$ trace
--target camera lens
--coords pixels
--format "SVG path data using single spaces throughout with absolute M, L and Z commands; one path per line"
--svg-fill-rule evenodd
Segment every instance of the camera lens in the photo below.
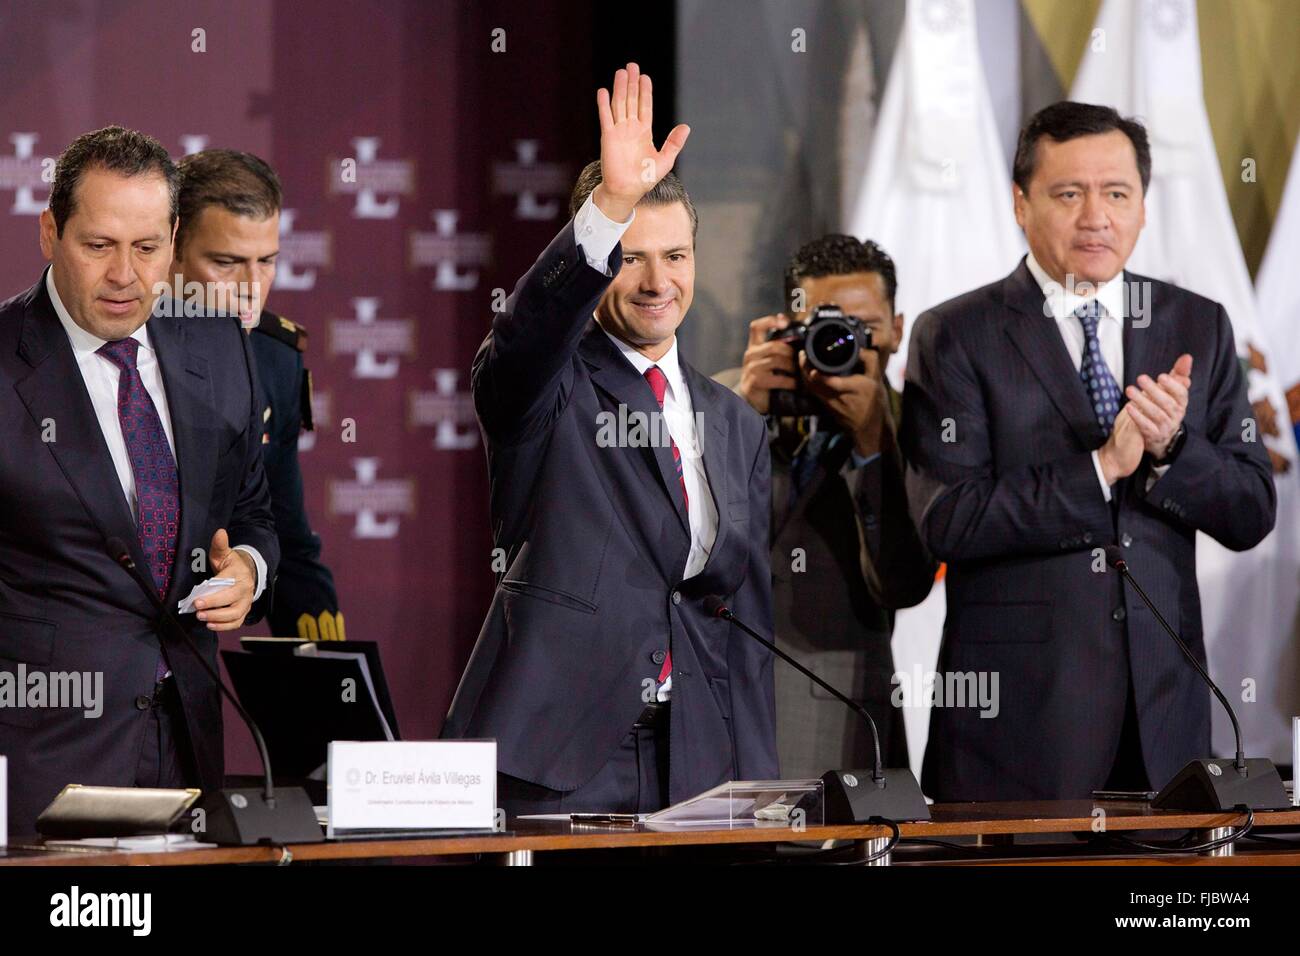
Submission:
M 807 349 L 809 360 L 812 365 L 827 374 L 837 374 L 851 367 L 857 358 L 858 348 L 856 337 L 852 329 L 841 321 L 827 321 L 814 331 L 809 339 Z

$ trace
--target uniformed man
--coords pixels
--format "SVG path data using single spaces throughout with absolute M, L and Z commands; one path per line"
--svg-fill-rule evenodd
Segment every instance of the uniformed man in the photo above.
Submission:
M 264 161 L 248 153 L 211 148 L 181 160 L 180 217 L 171 274 L 188 302 L 201 295 L 207 309 L 238 315 L 250 338 L 262 394 L 264 466 L 270 486 L 274 517 L 282 553 L 269 621 L 274 636 L 298 636 L 313 640 L 344 640 L 344 624 L 330 571 L 320 560 L 321 544 L 307 520 L 297 446 L 300 429 L 311 430 L 311 378 L 303 363 L 308 334 L 301 326 L 263 307 L 275 277 L 282 195 L 277 175 Z

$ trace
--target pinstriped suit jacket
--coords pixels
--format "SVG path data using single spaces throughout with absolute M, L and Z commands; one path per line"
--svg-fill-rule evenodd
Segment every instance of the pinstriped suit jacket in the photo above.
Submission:
M 939 674 L 997 678 L 997 709 L 946 705 L 934 708 L 922 780 L 927 794 L 941 800 L 1084 798 L 1103 785 L 1117 750 L 1130 681 L 1135 698 L 1143 755 L 1152 786 L 1162 787 L 1187 761 L 1210 754 L 1209 691 L 1137 597 L 1126 593 L 1116 572 L 1097 570 L 1099 549 L 1118 542 L 1136 578 L 1195 653 L 1204 660 L 1194 541 L 1198 529 L 1236 551 L 1252 547 L 1270 531 L 1275 517 L 1275 494 L 1266 450 L 1250 433 L 1252 418 L 1228 317 L 1221 305 L 1173 285 L 1125 272 L 1129 303 L 1136 300 L 1135 284 L 1145 283 L 1147 314 L 1123 322 L 1125 384 L 1166 371 L 1183 351 L 1194 356 L 1184 447 L 1167 473 L 1148 488 L 1149 460 L 1115 486 L 1111 505 L 1105 500 L 1089 453 L 1104 443 L 1083 385 L 1024 260 L 1010 276 L 938 306 L 916 319 L 910 347 L 901 439 L 908 465 L 909 500 L 923 539 L 937 559 L 948 561 L 946 617 Z

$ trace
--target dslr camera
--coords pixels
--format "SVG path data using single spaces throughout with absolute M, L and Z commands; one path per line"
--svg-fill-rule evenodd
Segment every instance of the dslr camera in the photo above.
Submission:
M 797 353 L 806 353 L 808 365 L 826 375 L 844 376 L 863 373 L 864 367 L 861 357 L 862 350 L 874 348 L 870 328 L 857 317 L 847 315 L 836 304 L 824 304 L 816 307 L 805 320 L 768 333 L 768 341 L 785 341 Z M 769 414 L 779 417 L 800 417 L 823 414 L 826 408 L 807 392 L 800 375 L 791 389 L 771 389 Z

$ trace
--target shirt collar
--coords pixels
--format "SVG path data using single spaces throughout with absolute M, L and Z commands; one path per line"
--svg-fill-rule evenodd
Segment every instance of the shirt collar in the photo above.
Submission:
M 97 336 L 78 325 L 72 318 L 61 300 L 53 279 L 52 267 L 46 269 L 45 280 L 46 288 L 57 316 L 77 354 L 95 352 L 108 341 Z M 137 340 L 142 348 L 152 351 L 151 342 L 147 334 L 147 322 L 133 333 L 131 337 Z
M 1027 257 L 1027 266 L 1044 295 L 1053 317 L 1059 322 L 1072 318 L 1078 309 L 1094 297 L 1105 310 L 1107 316 L 1121 322 L 1125 312 L 1124 284 L 1122 274 L 1100 286 L 1095 296 L 1081 296 L 1066 288 L 1051 278 L 1030 252 Z
M 682 374 L 678 354 L 678 346 L 675 336 L 668 352 L 656 362 L 649 359 L 631 346 L 611 334 L 602 328 L 602 330 L 642 377 L 651 366 L 657 365 L 664 374 L 669 387 L 672 391 L 674 399 L 680 402 L 688 401 L 686 387 Z

